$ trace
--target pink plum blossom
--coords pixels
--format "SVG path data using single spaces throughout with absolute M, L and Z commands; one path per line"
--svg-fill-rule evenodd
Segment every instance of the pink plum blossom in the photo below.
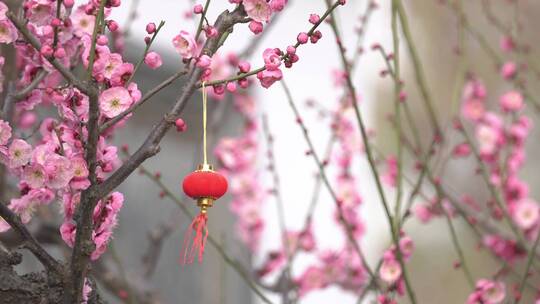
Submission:
M 271 7 L 273 11 L 278 12 L 283 10 L 285 6 L 288 2 L 288 0 L 271 0 L 270 3 L 270 7 Z
M 254 20 L 250 22 L 248 26 L 251 31 L 252 32 L 256 35 L 261 33 L 263 30 L 263 25 L 261 22 L 255 21 Z
M 265 22 L 269 21 L 272 13 L 272 9 L 266 0 L 244 0 L 243 2 L 244 8 L 248 16 L 254 20 L 260 22 Z
M 13 25 L 9 20 L 5 19 L 6 20 L 0 20 L 0 43 L 4 43 L 8 44 L 14 42 L 17 38 L 18 36 L 16 28 Z
M 539 208 L 538 203 L 532 200 L 528 199 L 524 199 L 516 203 L 515 207 L 513 209 L 513 217 L 517 225 L 523 229 L 529 229 L 533 227 L 533 226 L 537 224 L 540 217 L 540 212 Z
M 145 57 L 144 61 L 151 69 L 155 69 L 159 68 L 162 64 L 162 60 L 160 55 L 158 53 L 151 51 Z
M 17 168 L 25 165 L 29 162 L 32 155 L 32 146 L 25 141 L 21 139 L 15 139 L 11 144 L 9 148 L 9 164 L 10 168 Z
M 483 101 L 479 99 L 469 99 L 463 103 L 462 110 L 462 112 L 463 116 L 471 120 L 476 121 L 480 119 L 484 114 L 486 110 L 485 111 L 485 106 Z
M 6 4 L 2 2 L 0 2 L 0 19 L 6 19 L 6 14 L 8 10 L 8 8 Z
M 505 62 L 501 68 L 501 76 L 502 74 L 503 78 L 508 79 L 514 78 L 517 72 L 517 67 L 515 63 L 513 62 Z
M 94 27 L 95 21 L 95 16 L 86 14 L 86 13 L 82 7 L 78 7 L 72 14 L 71 19 L 74 29 L 74 33 L 79 37 L 86 35 L 92 35 Z
M 265 70 L 258 73 L 257 72 L 257 77 L 264 88 L 268 88 L 277 81 L 281 80 L 283 76 L 282 71 L 278 69 L 271 71 Z
M 49 154 L 46 158 L 43 166 L 48 177 L 47 186 L 54 189 L 60 189 L 66 187 L 74 175 L 72 162 L 66 157 L 56 154 Z
M 382 280 L 389 284 L 393 284 L 401 277 L 402 271 L 401 267 L 399 263 L 396 259 L 392 258 L 388 258 L 383 260 L 383 262 L 379 271 L 379 274 Z
M 500 104 L 502 108 L 504 111 L 513 112 L 518 111 L 523 108 L 524 104 L 523 99 L 523 97 L 519 92 L 515 91 L 509 91 L 500 97 Z
M 496 304 L 503 303 L 505 298 L 506 294 L 504 283 L 485 279 L 481 279 L 477 281 L 475 290 L 469 297 L 466 302 L 466 304 Z
M 102 92 L 99 98 L 100 108 L 101 111 L 106 117 L 111 118 L 115 117 L 129 108 L 133 102 L 128 90 L 122 87 L 113 87 Z
M 197 48 L 197 44 L 194 38 L 190 33 L 185 31 L 181 31 L 178 35 L 173 38 L 173 44 L 177 52 L 185 59 L 190 59 L 196 56 Z
M 433 215 L 429 208 L 424 205 L 420 204 L 415 204 L 413 208 L 413 213 L 418 219 L 421 223 L 427 223 L 432 219 Z
M 263 53 L 263 57 L 266 69 L 269 71 L 273 71 L 278 69 L 281 64 L 281 59 L 280 54 L 281 56 L 281 52 L 279 49 L 275 49 L 267 48 Z
M 11 137 L 12 133 L 12 131 L 11 127 L 8 122 L 4 121 L 5 120 L 0 120 L 0 145 L 6 145 Z
M 43 186 L 47 180 L 47 175 L 43 166 L 37 163 L 35 163 L 30 166 L 27 166 L 24 170 L 23 177 L 25 181 L 30 187 L 35 188 L 39 188 Z

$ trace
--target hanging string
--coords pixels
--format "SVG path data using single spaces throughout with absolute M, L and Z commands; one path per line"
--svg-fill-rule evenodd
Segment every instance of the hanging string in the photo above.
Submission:
M 203 164 L 208 164 L 207 159 L 207 129 L 206 131 L 207 125 L 207 94 L 204 80 L 202 83 L 202 87 L 203 107 Z

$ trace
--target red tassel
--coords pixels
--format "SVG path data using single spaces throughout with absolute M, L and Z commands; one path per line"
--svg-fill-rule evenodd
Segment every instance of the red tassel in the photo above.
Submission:
M 195 217 L 185 234 L 184 239 L 183 250 L 182 248 L 183 256 L 181 259 L 181 265 L 189 264 L 193 263 L 196 254 L 198 254 L 199 263 L 201 263 L 203 259 L 204 249 L 205 245 L 208 235 L 208 229 L 206 228 L 207 222 L 207 217 L 206 213 L 201 213 Z M 195 230 L 195 236 L 193 239 L 193 230 Z

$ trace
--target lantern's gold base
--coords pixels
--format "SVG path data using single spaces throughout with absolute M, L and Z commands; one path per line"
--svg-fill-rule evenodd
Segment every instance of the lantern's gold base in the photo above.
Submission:
M 204 163 L 205 164 L 200 164 L 198 167 L 197 171 L 214 171 L 213 168 L 214 167 L 210 164 Z
M 202 214 L 207 213 L 208 208 L 212 207 L 214 202 L 214 199 L 212 198 L 199 198 L 197 201 L 197 205 L 200 207 L 201 211 Z

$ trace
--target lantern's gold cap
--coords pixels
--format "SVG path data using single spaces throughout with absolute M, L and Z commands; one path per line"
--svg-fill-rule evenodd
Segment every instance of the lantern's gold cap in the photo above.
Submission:
M 213 171 L 213 166 L 209 164 L 205 163 L 204 164 L 200 164 L 198 167 L 198 171 Z

